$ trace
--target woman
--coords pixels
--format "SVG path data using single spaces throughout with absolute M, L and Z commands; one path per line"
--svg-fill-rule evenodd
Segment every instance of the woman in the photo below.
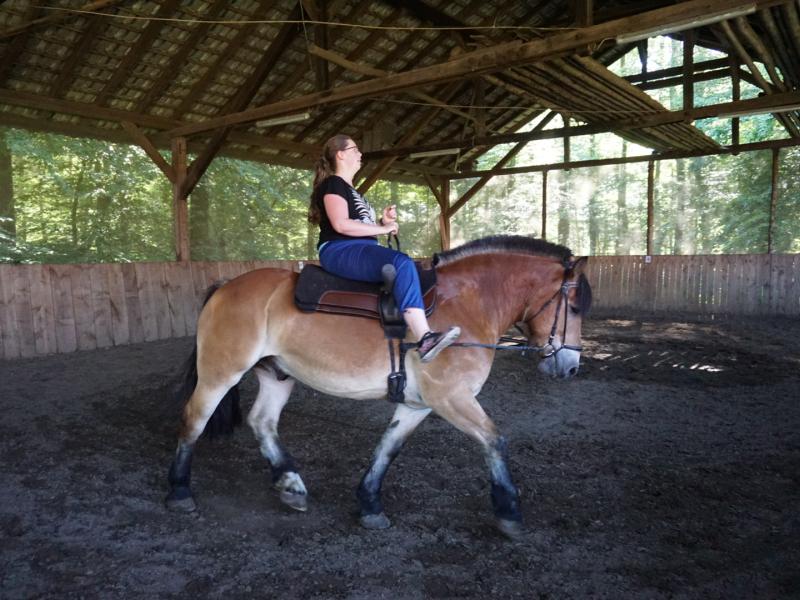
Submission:
M 376 223 L 374 208 L 353 188 L 353 178 L 361 166 L 361 153 L 353 140 L 346 135 L 337 135 L 326 141 L 321 158 L 317 163 L 309 212 L 309 221 L 320 226 L 318 249 L 321 266 L 327 271 L 339 276 L 362 281 L 382 282 L 381 268 L 386 264 L 393 264 L 397 273 L 393 290 L 394 297 L 407 325 L 419 342 L 418 350 L 421 362 L 429 362 L 460 335 L 459 327 L 451 327 L 445 332 L 431 332 L 426 318 L 417 270 L 413 262 L 407 255 L 380 245 L 376 237 L 381 234 L 396 234 L 398 230 L 396 209 L 393 205 L 384 209 L 380 223 Z

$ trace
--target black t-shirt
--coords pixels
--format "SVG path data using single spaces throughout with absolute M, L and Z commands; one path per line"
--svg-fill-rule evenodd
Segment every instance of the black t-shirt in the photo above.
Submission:
M 335 194 L 345 199 L 348 206 L 348 218 L 370 224 L 376 224 L 375 212 L 367 200 L 363 197 L 341 177 L 332 175 L 321 182 L 314 191 L 314 200 L 320 211 L 320 232 L 318 248 L 325 242 L 335 240 L 362 239 L 370 239 L 377 240 L 377 236 L 368 236 L 356 237 L 344 235 L 337 232 L 332 226 L 325 210 L 324 199 L 325 194 Z

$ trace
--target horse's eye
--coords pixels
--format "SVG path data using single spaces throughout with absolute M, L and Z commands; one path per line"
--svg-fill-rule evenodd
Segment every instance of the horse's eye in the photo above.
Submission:
M 570 309 L 573 314 L 577 315 L 581 313 L 580 309 L 574 306 L 570 306 Z

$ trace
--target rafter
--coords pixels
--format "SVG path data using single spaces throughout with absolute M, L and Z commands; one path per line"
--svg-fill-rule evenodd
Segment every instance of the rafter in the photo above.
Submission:
M 656 25 L 669 28 L 692 18 L 700 18 L 714 10 L 729 10 L 756 5 L 760 7 L 781 4 L 787 0 L 693 0 L 650 12 L 573 31 L 555 34 L 545 39 L 528 42 L 513 42 L 467 53 L 447 62 L 336 88 L 322 93 L 314 93 L 190 125 L 174 131 L 173 135 L 191 135 L 224 126 L 241 124 L 265 118 L 290 114 L 315 106 L 336 104 L 371 96 L 392 94 L 400 91 L 461 78 L 467 75 L 479 75 L 558 56 L 562 56 L 588 44 L 600 44 L 623 34 L 630 35 L 646 34 Z

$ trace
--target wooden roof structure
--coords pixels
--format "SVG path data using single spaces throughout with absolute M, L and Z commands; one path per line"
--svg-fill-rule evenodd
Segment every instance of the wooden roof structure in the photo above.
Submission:
M 0 3 L 0 125 L 139 144 L 174 183 L 176 203 L 183 202 L 216 154 L 310 169 L 325 139 L 342 131 L 359 140 L 365 152 L 362 191 L 380 178 L 433 185 L 449 178 L 496 174 L 529 140 L 613 131 L 666 157 L 729 152 L 691 124 L 697 118 L 772 111 L 788 131 L 788 144 L 800 143 L 800 0 L 524 0 L 512 3 L 493 0 L 138 0 L 50 1 L 7 0 Z M 683 67 L 622 78 L 606 67 L 646 38 L 665 33 L 687 41 Z M 726 75 L 734 81 L 734 100 L 715 106 L 694 107 L 692 83 Z M 684 84 L 684 110 L 670 111 L 650 97 L 645 89 Z M 517 143 L 491 172 L 474 172 L 475 160 L 495 144 Z M 720 50 L 730 58 L 694 64 L 690 50 L 695 43 Z M 763 90 L 759 98 L 738 99 L 738 81 L 745 79 Z M 550 131 L 543 128 L 555 114 L 562 114 L 567 126 Z M 544 117 L 533 130 L 521 133 L 520 128 L 538 116 Z M 158 151 L 172 148 L 171 164 Z M 197 156 L 188 164 L 187 151 Z

